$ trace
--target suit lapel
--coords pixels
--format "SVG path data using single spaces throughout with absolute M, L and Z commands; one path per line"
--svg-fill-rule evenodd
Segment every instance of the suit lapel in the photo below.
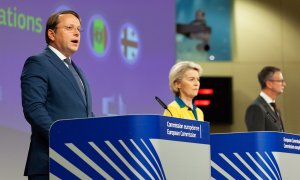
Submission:
M 85 88 L 86 103 L 88 112 L 91 112 L 92 111 L 91 106 L 91 96 L 90 92 L 89 85 L 83 73 L 80 68 L 78 68 L 76 64 L 75 64 L 73 60 L 73 65 L 75 69 L 78 73 L 80 77 Z
M 266 110 L 275 121 L 273 122 L 279 122 L 279 123 L 281 127 L 283 132 L 284 132 L 284 127 L 283 122 L 281 117 L 281 113 L 277 108 L 277 112 L 280 114 L 276 115 L 275 113 L 268 104 L 263 98 L 259 96 L 259 100 L 262 105 L 263 105 Z
M 260 103 L 264 108 L 270 115 L 274 120 L 279 120 L 279 118 L 275 113 L 264 99 L 260 96 L 259 95 L 258 100 Z
M 85 77 L 82 72 L 77 66 L 74 62 L 73 60 L 73 66 L 75 70 L 76 70 L 82 81 L 83 85 L 85 89 L 86 103 L 88 105 L 90 105 L 90 100 L 89 87 L 86 79 L 85 78 Z
M 75 90 L 78 95 L 81 99 L 84 104 L 84 100 L 77 83 L 75 79 L 70 71 L 67 67 L 62 61 L 62 60 L 58 58 L 59 57 L 48 48 L 46 48 L 45 51 L 46 56 L 50 58 L 49 59 L 50 63 L 54 65 L 68 80 L 68 82 L 70 82 L 72 86 Z M 82 77 L 81 73 L 79 73 L 80 77 Z

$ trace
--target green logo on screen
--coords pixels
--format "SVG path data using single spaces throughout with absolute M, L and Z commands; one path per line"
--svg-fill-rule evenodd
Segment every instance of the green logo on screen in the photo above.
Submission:
M 93 47 L 94 51 L 98 54 L 103 54 L 105 51 L 107 47 L 107 28 L 103 20 L 99 19 L 95 19 L 92 26 L 93 26 L 92 30 L 93 34 Z

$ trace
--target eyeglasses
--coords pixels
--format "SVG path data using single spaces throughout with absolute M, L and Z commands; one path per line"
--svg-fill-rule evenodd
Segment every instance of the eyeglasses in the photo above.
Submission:
M 74 30 L 76 30 L 81 33 L 82 32 L 84 31 L 79 27 L 77 27 L 70 25 L 69 26 L 57 27 L 55 28 L 62 28 L 66 30 L 68 32 L 74 32 Z
M 285 80 L 281 79 L 283 80 L 268 80 L 274 82 L 279 82 L 283 84 L 284 82 L 285 84 Z

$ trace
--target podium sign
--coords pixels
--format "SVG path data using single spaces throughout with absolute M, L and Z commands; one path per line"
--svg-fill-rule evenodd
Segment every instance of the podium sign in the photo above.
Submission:
M 211 167 L 212 178 L 217 179 L 297 179 L 300 175 L 299 167 L 300 165 L 300 135 L 289 134 L 280 132 L 248 132 L 246 133 L 211 134 L 211 156 L 212 160 L 211 163 L 212 169 Z
M 128 115 L 126 116 L 119 116 L 66 120 L 60 120 L 53 124 L 50 131 L 50 178 L 53 179 L 156 179 L 208 179 L 211 177 L 210 170 L 210 150 L 209 123 L 205 122 L 193 121 L 155 115 Z

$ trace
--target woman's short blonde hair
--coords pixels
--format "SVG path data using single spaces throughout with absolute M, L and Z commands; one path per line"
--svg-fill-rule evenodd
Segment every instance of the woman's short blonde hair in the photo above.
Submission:
M 188 70 L 192 69 L 198 71 L 200 77 L 202 75 L 203 71 L 202 67 L 198 64 L 194 62 L 186 61 L 181 61 L 177 63 L 171 68 L 169 75 L 169 85 L 171 90 L 175 96 L 179 96 L 179 90 L 176 86 L 175 83 L 179 81 L 183 78 L 184 73 Z

